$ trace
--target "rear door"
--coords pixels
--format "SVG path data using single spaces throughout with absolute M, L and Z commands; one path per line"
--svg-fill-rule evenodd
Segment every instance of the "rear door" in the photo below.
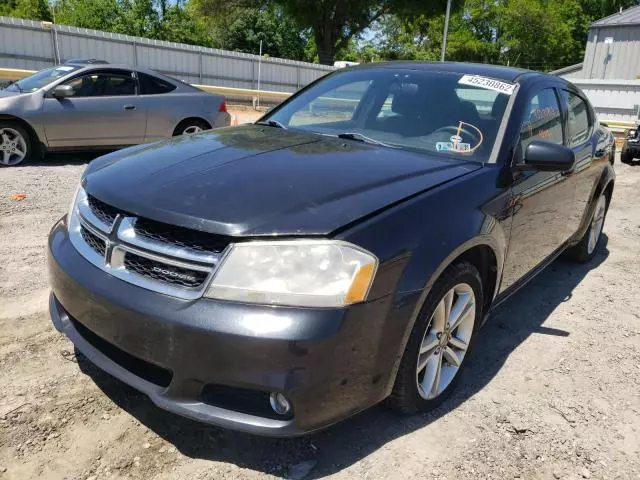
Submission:
M 119 146 L 135 144 L 143 142 L 146 128 L 146 111 L 141 107 L 137 91 L 137 82 L 132 72 L 128 70 L 112 69 L 101 69 L 87 72 L 66 81 L 62 84 L 73 86 L 75 94 L 71 98 L 57 99 L 47 93 L 43 107 L 43 121 L 49 147 Z
M 505 263 L 501 287 L 502 291 L 522 279 L 562 246 L 572 233 L 568 225 L 572 224 L 575 211 L 575 183 L 571 181 L 572 171 L 565 172 L 522 171 L 515 170 L 515 180 L 512 186 L 515 207 L 508 251 Z M 520 136 L 513 162 L 518 163 L 523 161 L 524 152 L 530 141 L 539 140 L 564 145 L 565 134 L 563 126 L 563 118 L 557 93 L 554 88 L 544 88 L 531 94 L 527 100 L 521 124 Z
M 566 90 L 561 90 L 563 105 L 567 113 L 567 144 L 574 152 L 576 162 L 574 172 L 570 180 L 575 184 L 576 198 L 572 216 L 568 225 L 571 235 L 577 231 L 585 214 L 596 183 L 602 170 L 603 163 L 608 162 L 607 151 L 598 152 L 596 148 L 597 140 L 593 138 L 595 119 L 587 101 L 577 93 Z

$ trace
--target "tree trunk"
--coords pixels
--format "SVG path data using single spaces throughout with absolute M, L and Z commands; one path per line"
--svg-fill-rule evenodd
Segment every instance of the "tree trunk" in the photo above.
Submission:
M 325 33 L 321 28 L 315 28 L 315 39 L 317 51 L 320 63 L 326 65 L 333 66 L 336 52 L 335 38 L 330 34 Z

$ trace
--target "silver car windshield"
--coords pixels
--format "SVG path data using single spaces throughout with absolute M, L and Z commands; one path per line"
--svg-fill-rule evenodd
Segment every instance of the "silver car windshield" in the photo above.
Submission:
M 58 79 L 82 68 L 82 66 L 72 65 L 63 65 L 46 69 L 39 71 L 34 74 L 24 78 L 10 85 L 6 90 L 18 91 L 24 93 L 33 92 L 48 85 Z
M 515 84 L 492 78 L 472 74 L 388 68 L 369 68 L 343 71 L 330 75 L 302 92 L 262 119 L 261 123 L 275 127 L 306 131 L 381 146 L 433 153 L 453 158 L 486 161 L 490 156 L 509 98 L 516 92 Z

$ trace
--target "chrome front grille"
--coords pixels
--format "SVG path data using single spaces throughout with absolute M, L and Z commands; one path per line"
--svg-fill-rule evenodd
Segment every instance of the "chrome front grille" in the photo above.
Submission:
M 182 248 L 186 248 L 197 251 L 204 252 L 221 252 L 228 245 L 229 241 L 226 237 L 200 232 L 185 228 L 155 221 L 144 218 L 140 218 L 136 221 L 134 229 L 136 234 L 152 240 L 156 240 Z
M 81 226 L 80 232 L 82 237 L 87 244 L 97 253 L 102 256 L 104 256 L 106 252 L 106 241 L 100 237 L 94 234 L 85 227 Z
M 90 262 L 114 276 L 135 285 L 164 294 L 187 299 L 199 298 L 204 292 L 229 243 L 227 238 L 132 216 L 97 199 L 80 190 L 74 211 L 69 220 L 69 232 L 71 241 L 77 250 Z
M 123 214 L 125 213 L 116 208 L 106 204 L 105 203 L 90 195 L 87 195 L 87 199 L 89 207 L 94 215 L 101 220 L 104 224 L 112 225 L 116 218 L 119 214 Z
M 124 264 L 126 268 L 139 275 L 167 283 L 183 287 L 194 288 L 201 286 L 207 277 L 207 272 L 201 271 L 195 271 L 191 269 L 178 267 L 147 258 L 127 251 L 124 256 Z

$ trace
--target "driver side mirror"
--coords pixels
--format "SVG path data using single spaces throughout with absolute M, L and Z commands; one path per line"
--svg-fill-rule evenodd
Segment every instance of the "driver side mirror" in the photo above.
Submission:
M 75 94 L 75 92 L 72 86 L 68 85 L 60 85 L 56 86 L 52 93 L 53 97 L 60 99 L 71 97 Z
M 575 164 L 575 156 L 573 150 L 564 146 L 544 141 L 534 140 L 526 148 L 524 155 L 524 163 L 519 165 L 520 168 L 526 170 L 549 171 L 555 171 L 562 172 L 571 170 Z

